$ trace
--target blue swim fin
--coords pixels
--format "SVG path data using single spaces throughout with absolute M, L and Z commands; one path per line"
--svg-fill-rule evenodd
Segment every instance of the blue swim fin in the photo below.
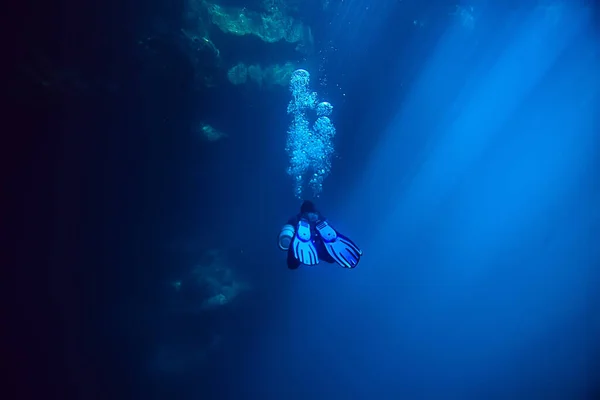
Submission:
M 311 266 L 319 263 L 318 253 L 311 239 L 311 233 L 310 224 L 306 221 L 300 220 L 293 240 L 292 247 L 295 258 L 305 265 Z
M 336 232 L 326 221 L 322 221 L 317 225 L 317 229 L 328 252 L 337 263 L 343 267 L 348 268 L 353 268 L 357 266 L 362 255 L 361 249 L 349 239 L 346 237 Z

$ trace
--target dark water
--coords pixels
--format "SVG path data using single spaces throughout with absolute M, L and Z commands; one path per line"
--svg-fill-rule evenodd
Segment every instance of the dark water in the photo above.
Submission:
M 317 204 L 337 228 L 358 242 L 366 253 L 357 270 L 349 271 L 330 265 L 289 271 L 275 241 L 280 228 L 301 204 L 293 195 L 285 150 L 290 95 L 286 87 L 232 86 L 222 69 L 214 69 L 216 88 L 199 86 L 180 34 L 185 2 L 25 4 L 16 9 L 7 59 L 16 61 L 6 88 L 12 108 L 5 128 L 5 207 L 8 325 L 8 369 L 14 372 L 9 397 L 193 399 L 374 399 L 597 399 L 600 319 L 600 213 L 598 108 L 600 94 L 597 10 L 583 2 L 476 2 L 458 7 L 453 2 L 332 1 L 325 12 L 317 0 L 305 3 L 296 13 L 313 28 L 314 52 L 304 56 L 287 43 L 266 44 L 253 37 L 234 37 L 212 29 L 211 36 L 226 64 L 294 62 L 311 72 L 313 89 L 334 106 L 336 157 Z M 195 283 L 194 266 L 219 260 L 248 286 L 229 304 L 212 310 L 202 306 L 208 295 Z M 223 140 L 208 143 L 195 130 L 202 121 L 227 134 Z M 253 3 L 227 0 L 223 5 L 258 7 Z M 215 275 L 230 283 L 225 269 Z

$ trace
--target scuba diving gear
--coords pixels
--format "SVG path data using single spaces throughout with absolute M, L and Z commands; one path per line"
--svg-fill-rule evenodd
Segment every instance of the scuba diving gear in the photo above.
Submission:
M 312 241 L 311 228 L 309 223 L 304 220 L 299 220 L 296 234 L 292 243 L 292 248 L 295 258 L 303 264 L 310 266 L 315 265 L 319 263 L 319 259 L 317 251 Z
M 288 250 L 292 240 L 294 236 L 295 231 L 294 227 L 290 224 L 287 224 L 282 227 L 278 239 L 278 245 L 281 250 L 286 251 Z
M 356 267 L 362 255 L 362 251 L 348 238 L 336 232 L 326 221 L 321 221 L 316 227 L 322 239 L 327 251 L 336 262 L 343 267 L 348 268 L 352 268 Z
M 332 264 L 336 263 L 347 269 L 352 269 L 357 266 L 363 253 L 351 240 L 333 229 L 322 214 L 318 211 L 313 202 L 306 200 L 302 205 L 299 214 L 290 218 L 280 231 L 278 238 L 278 245 L 280 249 L 287 250 L 287 267 L 293 270 L 297 269 L 302 265 L 311 266 L 318 265 L 321 261 Z

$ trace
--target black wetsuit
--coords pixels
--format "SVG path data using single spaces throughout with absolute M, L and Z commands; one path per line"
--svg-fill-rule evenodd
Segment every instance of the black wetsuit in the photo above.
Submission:
M 292 225 L 297 231 L 299 222 L 302 218 L 310 223 L 312 241 L 317 251 L 319 260 L 331 263 L 335 263 L 335 261 L 327 251 L 323 242 L 316 228 L 317 223 L 324 220 L 324 217 L 318 212 L 304 212 L 306 213 L 301 213 L 289 219 L 288 224 Z M 301 263 L 294 255 L 293 246 L 293 241 L 289 248 L 287 256 L 287 265 L 289 269 L 297 269 Z

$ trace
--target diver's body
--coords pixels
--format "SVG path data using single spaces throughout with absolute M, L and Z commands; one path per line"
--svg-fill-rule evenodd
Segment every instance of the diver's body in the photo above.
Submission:
M 363 253 L 351 240 L 335 231 L 310 201 L 304 201 L 299 214 L 291 218 L 281 231 L 279 237 L 279 248 L 287 252 L 287 264 L 289 269 L 296 269 L 301 265 L 316 265 L 322 260 L 329 263 L 336 263 L 346 268 L 355 268 L 358 264 Z

